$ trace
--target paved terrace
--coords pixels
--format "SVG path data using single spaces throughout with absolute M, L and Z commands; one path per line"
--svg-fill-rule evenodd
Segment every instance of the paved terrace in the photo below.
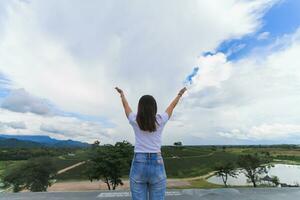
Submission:
M 256 188 L 258 189 L 250 188 L 244 188 L 236 189 L 230 188 L 228 189 L 197 189 L 175 190 L 169 190 L 166 194 L 166 199 L 169 200 L 296 200 L 300 199 L 300 188 Z M 130 200 L 130 192 L 126 191 L 109 192 L 107 191 L 91 191 L 89 192 L 45 192 L 33 193 L 29 192 L 17 193 L 4 193 L 0 194 L 0 199 L 3 200 L 86 200 L 84 199 L 93 200 Z

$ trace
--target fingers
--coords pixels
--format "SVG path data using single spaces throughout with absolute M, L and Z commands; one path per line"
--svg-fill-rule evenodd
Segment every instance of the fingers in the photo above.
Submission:
M 185 87 L 181 89 L 180 92 L 184 93 L 187 89 L 186 87 Z
M 185 86 L 184 88 L 183 88 L 179 91 L 178 95 L 182 96 L 187 89 Z
M 120 89 L 117 87 L 114 88 L 119 92 L 120 92 Z
M 114 88 L 118 91 L 117 92 L 121 94 L 122 93 L 124 92 L 119 88 L 117 87 Z

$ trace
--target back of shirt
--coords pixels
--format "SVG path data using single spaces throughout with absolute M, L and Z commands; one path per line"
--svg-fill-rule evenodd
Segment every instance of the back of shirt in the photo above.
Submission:
M 135 145 L 134 152 L 153 153 L 161 152 L 161 137 L 163 129 L 165 125 L 169 118 L 169 115 L 165 112 L 161 114 L 156 114 L 156 119 L 158 123 L 157 130 L 154 132 L 144 131 L 140 129 L 136 120 L 136 114 L 132 112 L 128 115 L 129 124 L 130 123 L 131 124 L 134 130 L 135 136 Z

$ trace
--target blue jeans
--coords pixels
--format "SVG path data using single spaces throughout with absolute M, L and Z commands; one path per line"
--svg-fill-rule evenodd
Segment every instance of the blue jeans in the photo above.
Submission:
M 135 153 L 133 158 L 129 178 L 130 176 L 130 187 L 132 196 L 132 200 L 165 200 L 166 182 L 166 178 L 167 178 L 164 165 L 163 159 L 160 153 Z

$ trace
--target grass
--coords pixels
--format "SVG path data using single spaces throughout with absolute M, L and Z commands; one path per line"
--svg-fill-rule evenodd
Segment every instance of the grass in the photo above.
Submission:
M 219 162 L 226 161 L 232 161 L 232 162 L 236 161 L 238 156 L 235 154 L 219 151 L 215 151 L 217 152 L 211 152 L 206 155 L 207 156 L 192 157 L 172 158 L 168 158 L 164 159 L 166 168 L 167 174 L 170 178 L 177 178 L 192 177 L 204 175 L 214 170 L 214 166 Z
M 200 179 L 191 181 L 190 180 L 191 186 L 187 187 L 189 188 L 200 188 L 204 189 L 213 188 L 221 188 L 225 187 L 223 185 L 219 185 L 208 182 L 206 179 Z
M 5 170 L 10 168 L 13 167 L 13 166 L 21 163 L 25 161 L 0 161 L 0 177 L 1 177 Z
M 56 157 L 58 158 L 54 158 L 54 165 L 57 170 L 60 170 L 75 164 L 80 162 L 83 160 L 73 159 L 63 159 Z
M 80 162 L 84 160 L 84 158 L 82 155 L 78 156 L 72 156 L 64 155 L 62 156 L 54 157 L 53 160 L 54 165 L 57 170 L 60 170 L 75 164 Z M 10 168 L 14 165 L 17 165 L 21 163 L 26 162 L 26 160 L 19 160 L 15 161 L 11 160 L 13 161 L 0 161 L 0 177 L 4 172 L 5 170 Z M 75 173 L 72 175 L 70 176 L 75 176 L 76 178 L 77 172 L 75 169 Z
M 230 161 L 235 162 L 240 154 L 244 154 L 255 153 L 270 152 L 270 155 L 275 159 L 279 159 L 285 163 L 293 161 L 300 161 L 297 152 L 299 153 L 299 149 L 294 149 L 290 150 L 278 148 L 259 148 L 251 147 L 247 148 L 233 147 L 224 149 L 220 148 L 205 147 L 197 146 L 192 146 L 174 147 L 166 146 L 162 148 L 162 153 L 164 158 L 165 166 L 168 178 L 179 178 L 194 177 L 204 175 L 214 170 L 213 169 L 217 162 Z M 87 176 L 83 173 L 87 165 L 82 165 L 57 176 L 59 181 L 72 180 L 87 180 Z M 193 184 L 205 186 L 206 185 L 210 188 L 211 184 L 204 180 L 198 180 L 193 182 Z M 128 174 L 124 174 L 123 178 L 128 178 Z
M 176 148 L 172 147 L 167 149 L 164 148 L 163 151 L 164 161 L 167 174 L 168 178 L 179 178 L 192 177 L 204 175 L 212 171 L 216 163 L 222 161 L 234 161 L 238 158 L 236 154 L 208 149 L 196 147 L 192 147 Z M 75 180 L 86 180 L 88 179 L 84 172 L 86 168 L 86 164 L 83 164 L 64 173 L 57 175 L 58 181 Z M 174 155 L 178 156 L 176 159 L 169 156 Z M 124 174 L 123 178 L 128 178 L 128 174 Z M 65 162 L 64 160 L 60 162 Z
M 162 147 L 162 153 L 164 158 L 171 158 L 174 156 L 176 156 L 180 158 L 183 157 L 195 156 L 199 156 L 203 155 L 203 156 L 207 155 L 212 152 L 212 150 L 208 148 L 191 147 L 187 146 L 180 147 L 164 146 L 166 147 Z
M 299 152 L 298 156 L 290 155 L 292 156 L 284 155 L 278 155 L 274 157 L 274 159 L 279 160 L 282 162 L 286 162 L 295 163 L 293 164 L 297 163 L 300 164 L 300 158 L 299 154 L 300 154 Z
M 240 154 L 264 153 L 269 152 L 274 161 L 287 164 L 293 163 L 296 164 L 300 164 L 300 148 L 289 149 L 277 147 L 265 147 L 261 148 L 253 147 L 227 147 L 225 148 L 209 146 L 184 146 L 180 147 L 166 146 L 162 146 L 162 153 L 164 158 L 165 166 L 168 178 L 183 178 L 201 176 L 213 171 L 216 163 L 224 161 L 230 161 L 235 162 Z M 77 163 L 87 159 L 87 150 L 77 150 L 74 156 L 62 155 L 54 158 L 56 168 L 59 170 Z M 83 164 L 57 176 L 57 181 L 83 180 L 87 180 L 88 178 L 85 174 L 86 164 Z M 217 185 L 207 182 L 204 178 L 191 181 L 192 187 L 199 188 L 211 188 L 224 187 L 221 185 Z M 0 176 L 6 168 L 10 167 L 12 164 L 16 164 L 23 161 L 0 161 Z M 128 178 L 128 174 L 124 174 L 123 178 Z
M 86 164 L 83 164 L 79 166 L 69 170 L 63 173 L 56 176 L 56 178 L 59 182 L 63 181 L 78 180 L 88 180 L 87 174 L 86 176 L 85 174 Z

